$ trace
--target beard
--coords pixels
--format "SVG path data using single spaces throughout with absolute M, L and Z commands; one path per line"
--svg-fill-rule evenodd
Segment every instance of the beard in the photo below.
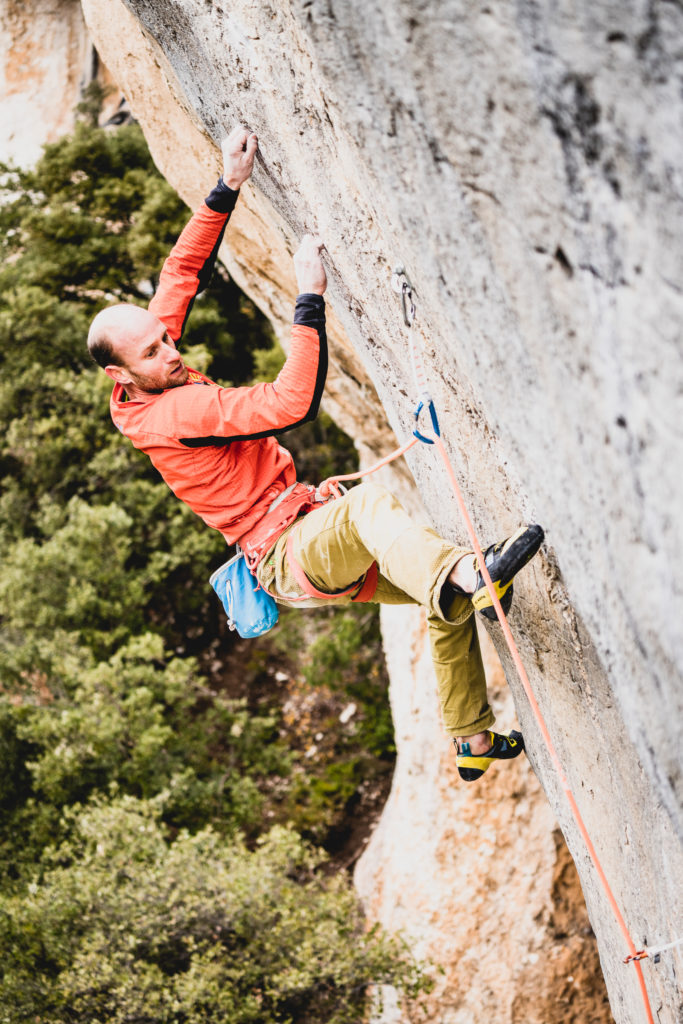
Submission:
M 134 374 L 129 371 L 133 383 L 138 387 L 146 392 L 153 393 L 158 393 L 171 388 L 182 386 L 187 382 L 189 374 L 188 368 L 184 364 L 179 371 L 164 376 L 154 375 Z

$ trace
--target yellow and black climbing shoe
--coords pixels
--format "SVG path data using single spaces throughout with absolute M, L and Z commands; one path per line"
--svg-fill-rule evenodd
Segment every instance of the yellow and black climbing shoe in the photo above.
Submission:
M 489 730 L 491 746 L 486 753 L 479 755 L 472 755 L 469 743 L 462 741 L 459 750 L 457 741 L 454 737 L 454 742 L 457 752 L 456 763 L 460 777 L 465 781 L 474 781 L 481 777 L 493 761 L 501 759 L 505 760 L 516 758 L 524 749 L 524 741 L 521 733 L 513 730 L 509 735 L 499 734 Z
M 503 610 L 507 614 L 511 604 L 513 589 L 512 581 L 514 577 L 530 560 L 537 552 L 544 538 L 544 531 L 540 525 L 522 526 L 512 537 L 491 546 L 484 551 L 484 560 Z M 497 617 L 491 598 L 475 558 L 475 569 L 477 573 L 477 583 L 471 599 L 475 609 L 491 620 L 496 621 Z

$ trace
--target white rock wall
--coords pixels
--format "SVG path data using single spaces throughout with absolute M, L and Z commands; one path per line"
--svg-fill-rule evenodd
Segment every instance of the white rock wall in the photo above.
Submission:
M 459 782 L 452 747 L 441 731 L 424 614 L 415 608 L 383 608 L 383 633 L 391 682 L 391 700 L 398 754 L 391 793 L 369 846 L 356 867 L 355 882 L 372 918 L 409 937 L 414 953 L 439 965 L 444 973 L 435 975 L 436 986 L 427 1003 L 427 1020 L 446 1024 L 492 1021 L 517 1024 L 568 1024 L 611 1020 L 582 901 L 580 889 L 565 846 L 553 834 L 553 815 L 528 764 L 523 759 L 487 773 L 486 786 L 466 786 Z M 482 646 L 492 704 L 502 724 L 513 725 L 513 701 L 490 641 L 484 632 Z M 419 1012 L 407 1016 L 398 1011 L 392 1021 L 420 1020 Z
M 81 87 L 93 78 L 91 45 L 78 0 L 3 0 L 0 4 L 0 159 L 21 166 L 31 165 L 40 156 L 42 143 L 55 141 L 73 128 L 75 107 L 81 97 Z
M 258 167 L 231 229 L 229 267 L 281 327 L 288 320 L 294 285 L 288 258 L 304 228 L 323 231 L 329 252 L 332 361 L 329 395 L 333 413 L 370 451 L 386 445 L 385 415 L 402 440 L 411 425 L 412 388 L 406 346 L 388 279 L 394 261 L 404 261 L 418 290 L 418 324 L 444 432 L 482 538 L 498 538 L 524 518 L 538 518 L 547 528 L 548 547 L 519 583 L 512 619 L 534 688 L 594 841 L 636 943 L 659 944 L 681 934 L 682 858 L 680 534 L 681 387 L 681 5 L 664 0 L 533 2 L 288 0 L 282 4 L 187 0 L 83 0 L 99 49 L 132 104 L 164 174 L 193 203 L 207 190 L 218 167 L 216 142 L 237 119 L 259 130 L 262 146 Z M 597 937 L 615 1019 L 644 1020 L 633 969 L 620 964 L 625 947 L 588 860 L 514 674 L 510 684 L 535 768 L 575 856 Z M 420 495 L 434 524 L 457 540 L 465 536 L 442 472 L 422 448 L 410 459 Z M 681 1022 L 681 952 L 643 966 L 659 1022 Z M 395 485 L 418 507 L 400 480 Z
M 83 98 L 86 87 L 95 81 L 108 90 L 103 102 L 100 123 L 105 124 L 116 115 L 121 116 L 122 98 L 107 69 L 98 57 L 85 24 L 80 0 L 0 0 L 0 160 L 21 167 L 31 167 L 40 157 L 44 145 L 55 141 L 74 130 L 77 106 Z

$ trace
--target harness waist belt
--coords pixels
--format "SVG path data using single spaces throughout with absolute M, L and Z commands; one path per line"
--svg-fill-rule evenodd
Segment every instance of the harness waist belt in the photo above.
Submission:
M 284 490 L 271 504 L 268 510 L 256 524 L 237 540 L 244 554 L 251 571 L 254 572 L 259 563 L 283 531 L 300 515 L 325 503 L 322 499 L 318 498 L 314 487 L 297 482 Z

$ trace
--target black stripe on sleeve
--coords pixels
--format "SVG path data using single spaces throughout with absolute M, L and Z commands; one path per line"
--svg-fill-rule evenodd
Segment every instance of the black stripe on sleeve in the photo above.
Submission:
M 197 275 L 198 282 L 199 282 L 195 297 L 201 293 L 209 284 L 214 270 L 219 250 L 223 240 L 227 224 L 226 220 L 219 234 L 212 250 Z

